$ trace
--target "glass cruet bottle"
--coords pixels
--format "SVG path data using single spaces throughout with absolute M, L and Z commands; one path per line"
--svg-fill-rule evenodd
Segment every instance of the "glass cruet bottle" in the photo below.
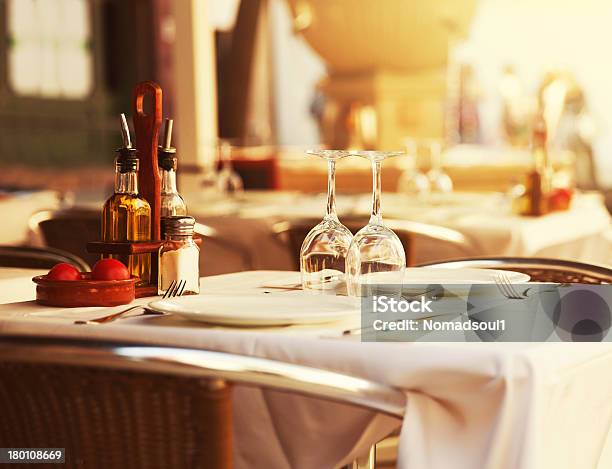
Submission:
M 151 209 L 149 203 L 138 193 L 138 176 L 139 162 L 137 150 L 132 146 L 125 114 L 121 114 L 121 122 L 123 138 L 123 148 L 117 149 L 118 155 L 115 161 L 116 170 L 114 194 L 105 202 L 102 213 L 102 241 L 109 242 L 149 241 L 151 234 Z M 146 285 L 150 283 L 151 254 L 118 255 L 114 254 L 103 255 L 103 256 L 118 259 L 126 265 L 131 275 L 140 279 L 137 285 Z
M 183 199 L 177 191 L 177 181 L 176 177 L 177 165 L 176 148 L 171 146 L 173 122 L 173 119 L 165 119 L 165 130 L 164 145 L 158 146 L 158 163 L 161 179 L 161 201 L 160 210 L 161 232 L 162 239 L 164 238 L 165 222 L 167 217 L 174 216 L 184 216 L 188 213 Z

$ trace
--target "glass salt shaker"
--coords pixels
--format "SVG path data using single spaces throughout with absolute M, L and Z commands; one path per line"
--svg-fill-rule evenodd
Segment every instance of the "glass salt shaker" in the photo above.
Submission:
M 166 230 L 164 243 L 159 250 L 159 271 L 158 294 L 164 295 L 173 282 L 185 282 L 181 295 L 199 294 L 199 248 L 193 239 L 195 219 L 189 216 L 171 216 L 166 218 L 165 230 Z

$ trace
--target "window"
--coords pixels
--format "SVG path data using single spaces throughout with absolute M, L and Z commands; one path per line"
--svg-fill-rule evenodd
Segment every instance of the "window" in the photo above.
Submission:
M 8 74 L 9 84 L 14 93 L 20 96 L 62 99 L 82 99 L 90 94 L 93 88 L 93 59 L 91 49 L 91 6 L 87 0 L 8 0 L 8 33 L 9 37 L 8 56 Z

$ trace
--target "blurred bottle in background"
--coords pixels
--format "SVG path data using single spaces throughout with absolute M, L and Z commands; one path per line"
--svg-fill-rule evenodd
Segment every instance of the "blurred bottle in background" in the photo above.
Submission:
M 504 69 L 499 84 L 499 90 L 502 101 L 502 130 L 506 140 L 512 147 L 528 148 L 530 141 L 530 129 L 534 110 L 535 100 L 529 97 L 525 90 L 522 82 L 517 75 L 512 65 L 507 65 Z

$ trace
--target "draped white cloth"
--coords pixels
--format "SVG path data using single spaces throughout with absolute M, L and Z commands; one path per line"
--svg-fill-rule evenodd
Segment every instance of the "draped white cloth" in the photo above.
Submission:
M 101 326 L 74 326 L 73 319 L 94 318 L 111 310 L 100 308 L 61 310 L 40 306 L 32 302 L 0 305 L 0 334 L 46 334 L 87 338 L 105 338 L 211 349 L 274 359 L 348 373 L 400 388 L 408 395 L 406 416 L 401 426 L 398 467 L 405 469 L 568 469 L 583 468 L 606 469 L 612 466 L 612 344 L 560 343 L 533 344 L 439 343 L 361 343 L 358 337 L 340 335 L 347 323 L 313 327 L 292 327 L 280 329 L 227 329 L 206 327 L 174 317 L 147 317 L 128 319 Z M 239 387 L 234 393 L 237 468 L 290 469 L 330 468 L 346 463 L 400 424 L 397 420 L 338 404 L 324 403 L 311 398 Z M 202 294 L 228 292 L 228 302 L 236 291 L 261 292 L 258 286 L 280 281 L 289 283 L 298 279 L 296 272 L 245 272 L 202 279 Z M 5 284 L 0 279 L 0 301 L 6 293 Z

